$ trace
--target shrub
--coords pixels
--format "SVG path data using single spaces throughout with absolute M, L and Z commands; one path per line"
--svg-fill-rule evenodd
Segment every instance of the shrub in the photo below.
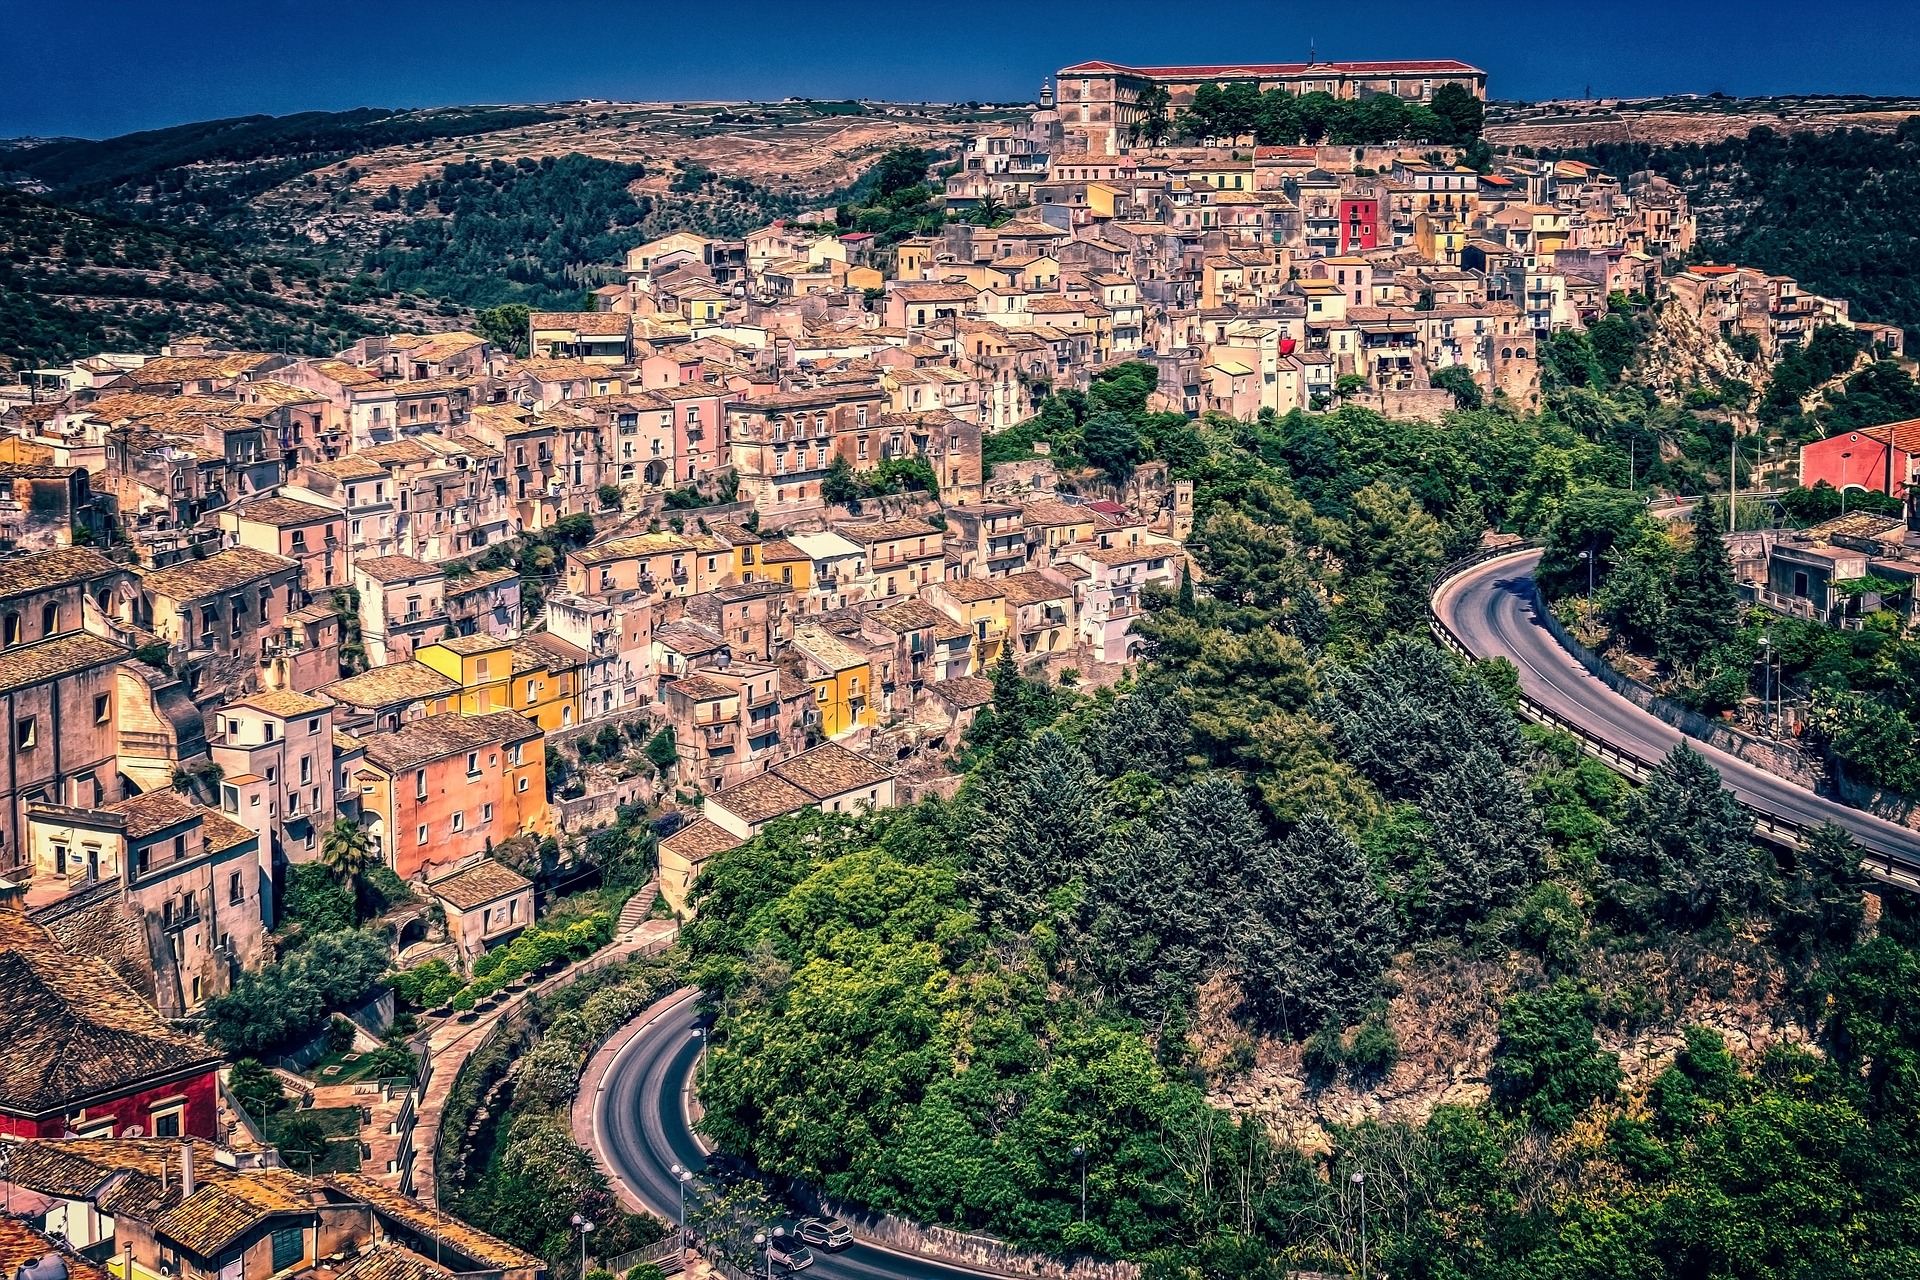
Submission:
M 1390 1027 L 1379 1021 L 1369 1021 L 1356 1031 L 1346 1050 L 1346 1066 L 1356 1075 L 1376 1079 L 1387 1074 L 1398 1063 L 1400 1050 L 1397 1037 Z

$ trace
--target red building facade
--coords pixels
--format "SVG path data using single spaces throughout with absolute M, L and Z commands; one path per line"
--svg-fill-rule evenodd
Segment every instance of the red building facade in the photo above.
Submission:
M 1379 202 L 1376 198 L 1343 196 L 1339 206 L 1340 254 L 1376 248 L 1379 244 Z
M 1810 488 L 1824 481 L 1837 490 L 1876 490 L 1907 502 L 1917 477 L 1916 455 L 1920 453 L 1920 418 L 1846 432 L 1801 447 L 1801 484 Z

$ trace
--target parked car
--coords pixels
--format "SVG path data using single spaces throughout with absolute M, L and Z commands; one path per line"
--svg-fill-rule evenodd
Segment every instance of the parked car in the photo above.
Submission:
M 853 1238 L 850 1228 L 839 1220 L 810 1217 L 799 1221 L 796 1232 L 801 1241 L 813 1247 L 835 1252 L 845 1249 L 852 1243 Z
M 799 1271 L 811 1266 L 816 1259 L 805 1244 L 790 1238 L 772 1240 L 768 1247 L 768 1258 L 770 1263 L 790 1271 Z

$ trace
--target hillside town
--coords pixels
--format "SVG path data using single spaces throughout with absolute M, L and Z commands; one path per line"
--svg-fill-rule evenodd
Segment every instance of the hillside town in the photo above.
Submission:
M 68 1249 L 67 1277 L 394 1280 L 473 1274 L 535 1280 L 543 1261 L 423 1203 L 414 1130 L 426 1081 L 334 1083 L 282 1062 L 288 1083 L 366 1110 L 358 1172 L 290 1169 L 235 1100 L 228 1062 L 198 1028 L 205 1006 L 278 957 L 290 873 L 357 839 L 415 905 L 391 917 L 394 970 L 440 961 L 460 975 L 531 928 L 567 876 L 589 871 L 588 837 L 640 812 L 661 838 L 642 914 L 677 923 L 706 862 L 803 809 L 855 812 L 953 794 L 966 734 L 1010 672 L 1089 690 L 1118 684 L 1141 655 L 1142 596 L 1188 583 L 1194 490 L 1159 461 L 1117 472 L 994 444 L 1060 396 L 1150 370 L 1149 411 L 1250 420 L 1357 404 L 1394 419 L 1438 421 L 1468 398 L 1538 407 L 1542 342 L 1595 324 L 1621 296 L 1662 300 L 1669 323 L 1746 341 L 1769 363 L 1832 325 L 1900 355 L 1904 336 L 1776 274 L 1692 261 L 1697 227 L 1684 191 L 1656 175 L 1502 153 L 1480 168 L 1435 142 L 1261 146 L 1251 131 L 1170 145 L 1164 120 L 1235 84 L 1350 101 L 1487 97 L 1484 71 L 1439 60 L 1145 68 L 1090 61 L 1060 69 L 1023 123 L 987 128 L 924 174 L 951 217 L 935 235 L 844 231 L 829 208 L 727 241 L 682 231 L 631 249 L 575 311 L 533 311 L 511 345 L 463 328 L 370 336 L 323 359 L 181 339 L 158 351 L 106 351 L 0 389 L 0 680 L 9 763 L 0 791 L 0 1099 L 0 1178 L 30 1219 L 0 1219 L 0 1267 Z M 1812 445 L 1808 473 L 1898 494 L 1916 473 L 1912 423 L 1870 437 L 1865 457 Z M 348 1052 L 377 1052 L 393 1013 L 355 1011 Z M 1776 565 L 1771 591 L 1807 599 L 1808 578 Z M 1813 554 L 1816 597 L 1838 571 Z

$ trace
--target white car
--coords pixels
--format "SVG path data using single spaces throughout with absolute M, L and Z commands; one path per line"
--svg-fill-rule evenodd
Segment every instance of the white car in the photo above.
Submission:
M 799 1271 L 811 1266 L 815 1260 L 813 1254 L 805 1245 L 794 1239 L 780 1239 L 770 1243 L 768 1247 L 768 1258 L 770 1263 L 790 1271 Z

